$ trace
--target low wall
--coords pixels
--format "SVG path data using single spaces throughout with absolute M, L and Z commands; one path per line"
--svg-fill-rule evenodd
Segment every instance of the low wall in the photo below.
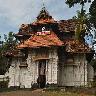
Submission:
M 8 80 L 8 76 L 2 75 L 0 75 L 0 81 L 7 81 Z

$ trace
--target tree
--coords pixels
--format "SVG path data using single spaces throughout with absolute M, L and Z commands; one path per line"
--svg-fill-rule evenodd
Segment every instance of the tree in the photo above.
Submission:
M 88 27 L 89 23 L 89 14 L 86 14 L 86 11 L 82 9 L 84 8 L 82 7 L 81 11 L 77 11 L 77 16 L 75 16 L 74 15 L 73 20 L 75 20 L 76 24 L 75 31 L 75 39 L 77 39 L 82 42 L 83 41 L 84 42 L 85 41 L 84 38 L 86 30 L 90 29 L 88 28 L 89 26 Z
M 0 75 L 3 75 L 5 73 L 6 67 L 6 62 L 5 64 L 6 60 L 2 54 L 3 46 L 3 41 L 1 41 L 1 35 L 0 37 Z
M 66 0 L 66 4 L 70 6 L 68 7 L 72 7 L 76 4 L 80 4 L 81 6 L 81 11 L 78 11 L 77 13 L 77 17 L 75 16 L 77 18 L 75 18 L 78 22 L 77 27 L 76 25 L 75 36 L 77 39 L 82 41 L 83 40 L 84 42 L 84 39 L 83 39 L 85 35 L 86 30 L 90 31 L 89 30 L 90 26 L 89 18 L 89 14 L 86 14 L 86 11 L 84 9 L 84 4 L 88 2 L 91 2 L 91 0 Z
M 90 19 L 90 23 L 93 24 L 93 25 L 96 29 L 96 0 L 94 0 L 91 5 L 89 9 Z
M 94 1 L 93 0 L 66 0 L 66 2 L 65 3 L 71 8 L 71 7 L 74 7 L 74 5 L 79 4 L 82 6 L 81 10 L 84 10 L 84 5 L 85 5 L 85 3 L 90 3 L 92 1 L 94 2 L 91 4 L 91 6 L 89 10 L 90 12 L 91 17 L 89 22 L 89 17 L 86 23 L 87 26 L 87 30 L 90 30 L 92 26 L 91 24 L 94 24 L 95 27 L 96 28 L 96 24 L 95 23 L 96 22 L 96 16 L 95 15 L 96 14 L 96 10 L 95 9 L 96 9 L 96 0 L 94 0 Z M 83 16 L 83 13 L 82 16 Z M 95 8 L 95 9 L 94 8 Z M 90 16 L 89 16 L 90 17 Z
M 91 0 L 66 0 L 66 4 L 70 6 L 68 7 L 72 7 L 76 4 L 84 5 L 85 3 L 89 2 L 90 4 Z
M 5 74 L 5 72 L 9 69 L 10 65 L 8 63 L 10 59 L 7 59 L 6 57 L 6 53 L 10 51 L 10 52 L 14 50 L 17 43 L 17 41 L 14 37 L 14 36 L 13 32 L 9 32 L 8 36 L 6 35 L 4 35 L 4 37 L 5 41 L 1 44 L 3 44 L 0 48 L 0 74 L 3 74 L 1 75 Z
M 9 32 L 8 36 L 4 34 L 4 37 L 5 41 L 3 45 L 3 51 L 2 49 L 3 53 L 5 53 L 9 50 L 11 50 L 15 49 L 17 42 L 17 41 L 14 37 L 14 36 L 13 32 Z

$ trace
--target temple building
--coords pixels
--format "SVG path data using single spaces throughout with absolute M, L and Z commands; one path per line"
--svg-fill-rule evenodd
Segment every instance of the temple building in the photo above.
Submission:
M 47 85 L 68 86 L 83 86 L 88 84 L 88 80 L 93 80 L 93 69 L 91 68 L 92 66 L 88 69 L 88 64 L 86 58 L 86 54 L 90 53 L 90 48 L 85 44 L 76 39 L 75 38 L 75 32 L 76 24 L 75 20 L 70 19 L 68 20 L 64 20 L 56 21 L 48 12 L 45 7 L 43 7 L 36 19 L 33 23 L 27 24 L 22 24 L 20 28 L 19 27 L 19 32 L 14 36 L 19 40 L 19 44 L 16 46 L 16 50 L 9 53 L 6 55 L 10 55 L 12 59 L 10 63 L 10 67 L 7 73 L 6 73 L 9 77 L 9 83 L 8 85 L 9 87 L 14 86 L 18 86 L 21 88 L 30 88 L 36 85 L 42 88 L 46 86 Z

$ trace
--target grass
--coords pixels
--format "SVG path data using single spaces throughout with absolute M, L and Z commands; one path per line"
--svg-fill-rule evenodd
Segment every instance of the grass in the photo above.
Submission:
M 41 96 L 96 96 L 96 95 L 95 93 L 96 93 L 95 89 L 94 87 L 94 89 L 89 89 L 89 87 L 86 91 L 86 88 L 70 88 L 72 89 L 68 88 L 69 89 L 64 88 L 62 89 L 58 87 L 49 87 L 45 89 L 44 90 L 43 95 Z M 94 90 L 94 92 L 94 93 L 93 93 L 92 94 L 92 90 Z M 90 90 L 90 91 L 89 92 L 89 90 Z
M 76 93 L 68 92 L 54 91 L 41 91 L 43 90 L 39 91 L 41 90 L 37 91 L 36 90 L 34 91 L 29 91 L 19 90 L 15 90 L 17 91 L 6 92 L 0 93 L 0 96 L 96 96 L 96 95 L 89 95 L 82 93 Z
M 2 90 L 0 89 L 1 90 L 0 95 L 1 96 L 92 96 L 96 96 L 96 95 L 92 94 L 94 95 L 91 94 L 89 95 L 89 93 L 86 93 L 83 89 L 83 91 L 78 90 L 72 91 L 65 90 L 67 91 L 63 90 L 61 90 L 61 89 L 57 87 L 53 88 L 55 87 L 49 87 L 45 89 L 36 89 L 38 90 L 30 89 L 20 89 L 16 88 L 4 89 Z M 93 89 L 92 90 L 89 89 L 91 92 Z
M 51 91 L 46 91 L 48 92 L 44 92 L 42 96 L 96 96 L 94 95 L 89 95 L 82 93 L 76 93 L 66 92 L 56 91 L 58 92 L 54 91 L 53 92 Z
M 0 88 L 0 93 L 3 92 L 7 93 L 6 92 L 19 91 L 33 91 L 35 89 L 29 89 L 31 88 L 26 89 L 16 88 Z

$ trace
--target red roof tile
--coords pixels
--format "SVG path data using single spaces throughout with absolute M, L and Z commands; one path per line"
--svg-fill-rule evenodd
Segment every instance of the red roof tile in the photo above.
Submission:
M 79 23 L 75 20 L 70 19 L 68 20 L 61 20 L 58 22 L 59 28 L 62 32 L 74 32 L 77 24 Z
M 51 34 L 45 35 L 39 35 L 35 34 L 35 35 L 30 37 L 29 39 L 24 42 L 24 44 L 20 44 L 18 47 L 18 48 L 31 47 L 31 48 L 38 47 L 43 47 L 56 46 L 62 46 L 63 44 L 63 43 L 57 36 L 54 32 L 49 33 Z
M 65 40 L 64 43 L 66 46 L 66 50 L 67 52 L 78 53 L 88 53 L 92 50 L 86 45 L 83 45 L 85 44 L 77 40 L 71 39 L 69 40 Z

